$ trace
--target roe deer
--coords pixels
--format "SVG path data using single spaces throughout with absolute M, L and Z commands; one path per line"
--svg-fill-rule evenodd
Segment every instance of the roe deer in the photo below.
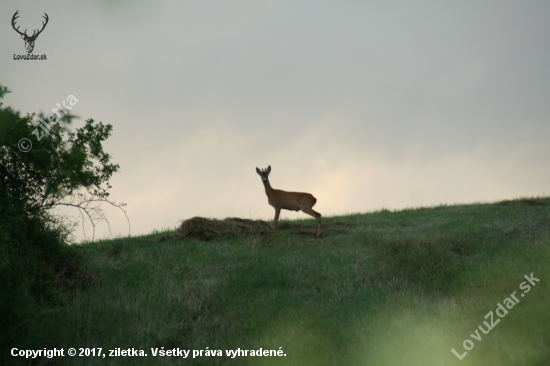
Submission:
M 269 183 L 268 176 L 271 170 L 270 165 L 268 168 L 263 170 L 256 168 L 256 172 L 260 175 L 265 188 L 265 191 L 268 198 L 268 203 L 275 209 L 274 228 L 276 231 L 280 210 L 283 209 L 294 211 L 302 211 L 314 217 L 318 222 L 317 232 L 316 236 L 320 237 L 321 214 L 313 210 L 312 208 L 315 204 L 317 200 L 314 196 L 308 193 L 292 192 L 288 192 L 272 188 Z

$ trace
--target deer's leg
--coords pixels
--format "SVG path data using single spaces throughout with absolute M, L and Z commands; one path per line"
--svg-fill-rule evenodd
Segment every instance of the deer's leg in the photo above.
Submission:
M 320 233 L 321 217 L 322 217 L 320 213 L 317 212 L 312 210 L 314 213 L 318 215 L 317 220 L 318 220 L 318 224 L 316 237 L 318 238 L 320 237 Z
M 318 237 L 320 236 L 320 232 L 321 218 L 322 218 L 321 214 L 315 211 L 311 208 L 303 208 L 302 211 L 314 217 L 318 222 L 317 232 L 316 236 Z
M 277 230 L 277 226 L 281 208 L 275 208 L 274 226 L 274 230 Z

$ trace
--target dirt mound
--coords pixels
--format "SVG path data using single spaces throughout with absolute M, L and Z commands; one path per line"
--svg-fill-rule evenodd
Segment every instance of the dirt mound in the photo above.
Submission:
M 199 217 L 194 217 L 184 221 L 180 225 L 176 230 L 175 237 L 194 238 L 201 240 L 208 241 L 224 236 L 229 237 L 248 237 L 265 235 L 272 232 L 272 228 L 267 222 L 260 220 L 252 220 L 236 218 L 227 218 L 223 220 L 210 219 Z

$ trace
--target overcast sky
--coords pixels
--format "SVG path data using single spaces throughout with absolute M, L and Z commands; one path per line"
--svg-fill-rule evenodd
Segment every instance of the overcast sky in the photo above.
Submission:
M 274 213 L 255 168 L 273 167 L 269 180 L 274 188 L 312 193 L 318 200 L 315 209 L 325 215 L 457 203 L 483 202 L 550 194 L 550 1 L 116 1 L 4 1 L 0 2 L 0 84 L 12 89 L 4 104 L 22 112 L 47 112 L 72 94 L 80 100 L 72 112 L 82 117 L 76 128 L 89 117 L 115 127 L 104 148 L 122 168 L 112 179 L 111 199 L 126 203 L 133 234 L 145 234 L 155 229 L 172 228 L 192 216 L 257 218 L 272 219 Z M 26 54 L 23 39 L 11 28 L 11 17 L 19 9 L 21 30 L 39 28 L 45 11 L 50 21 L 37 39 L 33 54 L 47 54 L 47 61 L 14 61 L 14 54 Z M 123 214 L 108 209 L 115 236 L 128 234 Z M 302 213 L 283 211 L 282 218 L 310 217 Z

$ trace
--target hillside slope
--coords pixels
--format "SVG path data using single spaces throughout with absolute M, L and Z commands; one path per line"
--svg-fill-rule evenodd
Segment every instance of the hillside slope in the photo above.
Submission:
M 104 351 L 115 348 L 144 350 L 148 357 L 64 357 L 54 359 L 59 365 L 168 365 L 185 364 L 218 365 L 226 364 L 347 365 L 549 365 L 550 355 L 550 198 L 533 198 L 487 204 L 454 205 L 323 218 L 323 239 L 314 239 L 316 223 L 312 220 L 286 222 L 277 234 L 254 237 L 224 237 L 209 241 L 173 238 L 169 232 L 92 243 L 80 246 L 86 270 L 92 280 L 90 286 L 62 292 L 64 305 L 46 309 L 34 319 L 36 339 L 29 340 L 29 345 L 39 347 L 101 347 Z M 193 357 L 193 350 L 186 358 L 153 356 L 151 348 L 203 350 L 202 356 Z M 287 356 L 226 356 L 226 350 L 280 350 Z M 490 311 L 494 317 L 492 330 L 483 323 L 490 323 Z M 514 291 L 519 302 L 507 301 Z

